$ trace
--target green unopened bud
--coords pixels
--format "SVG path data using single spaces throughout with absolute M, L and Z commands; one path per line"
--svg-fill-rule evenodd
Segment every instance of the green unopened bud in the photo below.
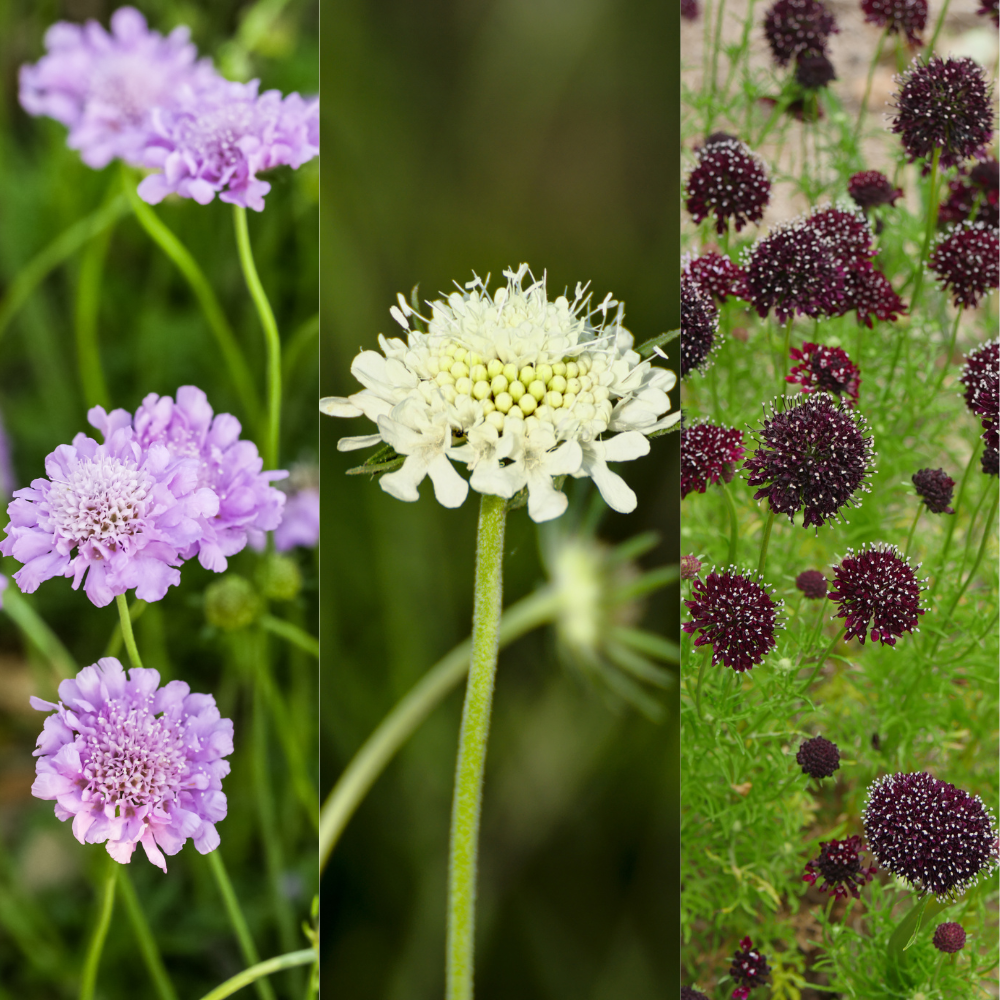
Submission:
M 260 563 L 255 574 L 255 581 L 264 597 L 276 601 L 290 601 L 297 597 L 301 589 L 302 579 L 299 567 L 295 560 L 287 556 L 275 554 L 271 554 Z
M 226 631 L 231 631 L 246 627 L 254 621 L 262 609 L 260 598 L 250 581 L 236 574 L 230 573 L 208 587 L 205 592 L 205 615 L 210 624 Z

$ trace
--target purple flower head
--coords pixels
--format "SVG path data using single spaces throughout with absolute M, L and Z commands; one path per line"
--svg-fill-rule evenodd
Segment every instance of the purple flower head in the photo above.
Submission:
M 928 891 L 943 899 L 952 899 L 977 881 L 979 873 L 997 864 L 997 832 L 994 818 L 980 799 L 924 772 L 887 774 L 871 784 L 862 816 L 867 840 L 877 863 L 921 892 Z
M 1000 401 L 1000 393 L 997 388 L 1000 383 L 1000 338 L 987 342 L 965 355 L 965 362 L 959 376 L 959 380 L 965 387 L 964 397 L 967 406 L 971 412 L 982 417 L 993 420 L 997 418 Z
M 980 6 L 977 10 L 976 13 L 982 16 L 989 16 L 994 20 L 995 24 L 1000 23 L 1000 0 L 981 0 Z
M 818 570 L 806 570 L 798 575 L 795 582 L 796 588 L 808 599 L 815 600 L 825 598 L 828 590 L 828 582 L 825 574 Z
M 220 783 L 231 767 L 223 758 L 233 753 L 233 723 L 221 718 L 212 695 L 190 693 L 189 685 L 177 679 L 160 688 L 160 674 L 154 669 L 132 668 L 128 680 L 118 659 L 104 658 L 60 684 L 58 705 L 32 696 L 31 705 L 39 711 L 55 711 L 46 719 L 34 753 L 38 758 L 32 794 L 41 799 L 56 799 L 55 816 L 62 821 L 72 818 L 73 835 L 82 843 L 107 843 L 107 851 L 118 863 L 128 863 L 136 846 L 141 842 L 150 861 L 166 871 L 165 854 L 176 855 L 190 837 L 199 853 L 209 853 L 220 844 L 215 824 L 225 818 L 228 805 Z
M 731 482 L 735 472 L 737 463 L 741 461 L 745 453 L 743 445 L 743 433 L 737 429 L 701 421 L 681 428 L 681 485 L 682 499 L 693 491 L 704 493 L 708 484 L 718 483 L 720 478 L 727 483 Z
M 938 925 L 935 929 L 932 942 L 936 949 L 947 954 L 955 954 L 964 947 L 966 940 L 966 933 L 962 925 L 956 922 L 945 922 Z
M 696 223 L 700 223 L 711 214 L 715 216 L 715 229 L 721 235 L 727 231 L 730 218 L 734 221 L 736 232 L 741 231 L 748 222 L 759 223 L 769 200 L 771 186 L 763 160 L 751 151 L 747 145 L 738 139 L 724 136 L 714 138 L 696 151 L 698 163 L 688 176 L 685 187 L 687 209 Z
M 751 990 L 765 983 L 771 971 L 765 958 L 753 945 L 751 939 L 747 936 L 740 941 L 740 949 L 735 954 L 729 971 L 731 976 L 739 985 L 732 995 L 735 1000 L 746 1000 Z
M 743 466 L 749 472 L 748 484 L 759 488 L 754 499 L 767 499 L 773 511 L 793 517 L 797 511 L 803 510 L 803 527 L 818 526 L 837 517 L 844 506 L 857 505 L 856 493 L 870 491 L 865 479 L 873 469 L 873 437 L 864 435 L 868 424 L 862 415 L 824 393 L 808 393 L 772 402 L 770 418 L 766 410 L 762 428 L 758 432 L 759 447 Z
M 893 289 L 885 275 L 870 264 L 849 268 L 844 273 L 844 297 L 842 310 L 844 314 L 852 310 L 856 311 L 858 322 L 866 325 L 870 330 L 873 326 L 873 321 L 893 322 L 898 319 L 900 314 L 906 313 L 906 306 Z
M 681 986 L 680 996 L 680 1000 L 709 1000 L 709 998 L 703 993 L 689 986 Z
M 275 551 L 284 552 L 298 546 L 312 548 L 318 544 L 320 531 L 319 469 L 314 465 L 297 465 L 292 469 L 288 479 L 281 486 L 287 497 L 281 522 L 274 532 Z M 266 548 L 266 535 L 263 531 L 249 530 L 250 546 L 261 553 Z
M 983 296 L 1000 285 L 1000 239 L 996 230 L 981 222 L 966 222 L 952 228 L 944 237 L 939 238 L 928 260 L 929 267 L 939 278 L 943 286 L 952 293 L 953 304 L 957 307 L 975 308 Z
M 722 663 L 738 672 L 750 670 L 775 646 L 774 631 L 778 626 L 778 612 L 783 602 L 772 599 L 768 586 L 751 577 L 750 571 L 742 572 L 735 567 L 721 573 L 711 572 L 705 580 L 696 579 L 692 586 L 692 599 L 683 602 L 692 614 L 692 621 L 682 624 L 683 631 L 698 634 L 694 641 L 695 647 L 712 644 L 712 664 Z
M 930 159 L 935 148 L 941 148 L 940 163 L 942 167 L 952 166 L 971 156 L 990 142 L 993 132 L 992 86 L 988 84 L 985 70 L 970 58 L 944 59 L 934 55 L 926 64 L 917 58 L 902 76 L 896 78 L 899 86 L 891 130 L 899 135 L 911 161 L 920 158 Z
M 837 78 L 833 65 L 825 53 L 820 52 L 803 53 L 796 57 L 796 64 L 795 79 L 804 88 L 813 90 L 825 87 Z
M 949 197 L 939 207 L 938 224 L 959 223 L 968 220 L 982 222 L 993 229 L 1000 227 L 1000 165 L 994 157 L 988 156 L 969 167 L 960 168 L 957 176 L 949 181 Z
M 682 273 L 688 274 L 704 292 L 721 304 L 731 297 L 743 298 L 745 276 L 742 270 L 727 257 L 712 251 L 697 257 L 685 255 L 682 261 Z
M 209 490 L 218 497 L 217 509 L 207 512 L 199 519 L 201 532 L 180 553 L 185 560 L 197 555 L 202 566 L 215 572 L 225 572 L 228 558 L 244 548 L 249 530 L 267 531 L 276 529 L 281 521 L 286 495 L 268 484 L 287 475 L 284 471 L 261 471 L 263 463 L 253 442 L 240 439 L 241 425 L 231 414 L 215 415 L 203 391 L 192 385 L 178 388 L 176 402 L 169 396 L 147 395 L 133 418 L 122 408 L 107 414 L 99 405 L 88 412 L 89 422 L 108 438 L 122 428 L 133 427 L 136 439 L 145 450 L 163 446 L 172 457 L 189 461 L 196 470 L 198 486 Z
M 802 742 L 796 756 L 796 762 L 802 767 L 802 772 L 814 778 L 819 779 L 832 776 L 840 765 L 840 753 L 836 744 L 821 736 L 817 736 Z
M 172 106 L 182 92 L 201 93 L 219 79 L 209 60 L 198 61 L 186 27 L 179 27 L 166 37 L 148 29 L 144 17 L 132 7 L 121 7 L 111 16 L 111 34 L 93 20 L 82 26 L 61 21 L 49 27 L 45 40 L 48 53 L 35 64 L 20 67 L 20 103 L 29 114 L 54 118 L 69 128 L 68 144 L 89 166 L 99 170 L 116 158 L 138 166 L 142 161 L 142 152 L 151 135 L 152 109 Z
M 680 9 L 681 17 L 691 21 L 696 20 L 700 13 L 698 0 L 681 0 Z
M 819 887 L 819 891 L 830 893 L 836 898 L 847 898 L 850 894 L 856 899 L 860 898 L 859 890 L 872 880 L 878 866 L 864 867 L 861 862 L 862 841 L 860 836 L 855 835 L 845 839 L 820 843 L 820 855 L 807 863 L 803 880 L 814 885 L 821 877 L 824 881 Z
M 954 491 L 955 481 L 940 468 L 935 470 L 929 469 L 922 469 L 912 475 L 912 479 L 915 489 L 930 512 L 937 514 L 954 514 L 954 510 L 950 506 Z
M 789 357 L 801 363 L 794 367 L 786 378 L 787 382 L 800 384 L 804 393 L 820 391 L 828 392 L 842 398 L 846 394 L 846 404 L 852 406 L 857 402 L 860 384 L 860 374 L 843 349 L 805 342 L 800 350 L 792 347 Z
M 681 273 L 681 378 L 685 377 L 693 370 L 703 370 L 708 367 L 711 352 L 717 347 L 718 312 L 711 298 L 690 275 Z
M 777 0 L 765 14 L 764 29 L 775 63 L 783 67 L 801 54 L 825 53 L 827 40 L 831 34 L 839 32 L 834 16 L 820 0 Z
M 838 603 L 837 617 L 845 618 L 846 640 L 856 636 L 863 646 L 870 625 L 870 640 L 893 646 L 902 633 L 915 631 L 924 609 L 919 607 L 921 584 L 909 562 L 894 545 L 875 543 L 854 552 L 851 548 L 840 564 L 834 567 L 834 587 L 828 598 Z
M 873 236 L 870 223 L 862 212 L 845 207 L 828 205 L 814 210 L 803 222 L 806 227 L 826 239 L 829 251 L 841 267 L 866 267 L 875 255 L 872 245 Z
M 30 488 L 18 490 L 7 510 L 11 518 L 0 551 L 25 564 L 14 576 L 21 590 L 31 594 L 41 582 L 56 576 L 72 577 L 74 590 L 87 578 L 83 588 L 95 606 L 105 606 L 115 597 L 135 587 L 137 597 L 148 602 L 162 599 L 168 587 L 180 583 L 179 567 L 186 551 L 201 538 L 203 522 L 218 513 L 219 501 L 215 493 L 201 483 L 196 459 L 174 455 L 159 443 L 144 450 L 128 427 L 117 427 L 103 445 L 80 433 L 70 445 L 61 445 L 46 458 L 47 479 L 34 479 Z
M 980 459 L 982 472 L 987 475 L 997 476 L 1000 472 L 1000 450 L 996 444 L 997 433 L 995 422 L 990 429 L 992 436 L 992 443 L 989 443 L 989 438 L 987 438 L 987 446 L 983 454 Z M 984 439 L 988 436 L 984 434 Z
M 883 28 L 887 27 L 890 34 L 905 34 L 910 44 L 920 47 L 923 43 L 917 34 L 923 31 L 926 25 L 928 10 L 927 0 L 861 0 L 861 8 L 865 15 L 865 21 Z
M 682 580 L 691 580 L 697 578 L 700 572 L 702 565 L 701 561 L 694 555 L 689 554 L 681 556 L 680 565 L 680 575 Z
M 149 203 L 157 204 L 171 192 L 207 205 L 218 193 L 222 201 L 261 211 L 271 184 L 258 178 L 256 174 L 284 164 L 296 169 L 318 155 L 318 99 L 304 100 L 297 92 L 284 97 L 275 89 L 258 95 L 258 80 L 246 84 L 221 80 L 211 90 L 191 95 L 177 107 L 155 110 L 152 119 L 154 134 L 144 152 L 144 166 L 160 168 L 162 172 L 148 176 L 139 185 L 138 194 Z
M 872 170 L 859 172 L 851 176 L 848 183 L 848 193 L 854 202 L 864 211 L 882 204 L 893 206 L 898 198 L 902 196 L 902 189 L 896 188 L 888 178 L 879 171 Z

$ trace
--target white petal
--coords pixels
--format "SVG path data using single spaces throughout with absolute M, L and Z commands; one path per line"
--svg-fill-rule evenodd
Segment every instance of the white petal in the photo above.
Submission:
M 494 495 L 510 499 L 525 485 L 525 478 L 519 463 L 502 468 L 497 461 L 478 464 L 472 473 L 469 483 L 473 490 L 481 494 Z
M 339 439 L 337 443 L 337 450 L 343 452 L 357 450 L 369 447 L 382 442 L 382 438 L 380 434 L 347 437 Z
M 568 499 L 566 495 L 555 489 L 548 475 L 539 473 L 530 477 L 528 481 L 528 512 L 532 520 L 539 523 L 557 518 L 564 513 L 568 505 Z
M 343 397 L 330 396 L 321 398 L 319 402 L 319 407 L 322 414 L 338 417 L 355 417 L 363 415 L 362 411 L 349 400 Z
M 583 453 L 580 445 L 576 440 L 566 442 L 558 449 L 549 455 L 545 467 L 546 475 L 553 476 L 572 474 L 578 471 L 583 462 Z
M 389 494 L 397 499 L 408 502 L 413 502 L 419 499 L 419 493 L 417 488 L 427 474 L 427 468 L 420 456 L 409 456 L 399 470 L 385 475 L 379 481 L 382 489 Z
M 457 472 L 447 458 L 443 454 L 435 457 L 428 467 L 427 472 L 432 481 L 436 498 L 441 505 L 450 508 L 456 508 L 464 502 L 468 493 L 469 485 Z
M 657 423 L 646 429 L 646 433 L 648 434 L 674 426 L 681 420 L 681 411 L 676 411 L 660 419 Z
M 608 506 L 620 513 L 629 513 L 634 510 L 637 504 L 637 498 L 635 494 L 622 478 L 610 470 L 603 462 L 594 465 L 591 471 L 591 477 Z
M 603 447 L 604 461 L 630 461 L 648 454 L 650 450 L 650 445 L 646 437 L 637 431 L 626 431 L 600 442 Z
M 409 323 L 405 316 L 397 306 L 394 305 L 390 307 L 390 314 L 395 321 L 405 330 L 409 330 Z

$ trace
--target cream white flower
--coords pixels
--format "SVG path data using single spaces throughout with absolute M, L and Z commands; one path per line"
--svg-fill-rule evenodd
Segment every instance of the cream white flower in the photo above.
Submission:
M 586 286 L 577 285 L 572 301 L 564 295 L 548 301 L 544 277 L 537 281 L 522 264 L 492 296 L 478 276 L 446 298 L 430 303 L 430 318 L 418 317 L 402 296 L 389 312 L 407 332 L 407 340 L 378 336 L 382 352 L 362 351 L 353 361 L 352 372 L 365 388 L 348 398 L 328 397 L 319 402 L 324 414 L 343 417 L 364 416 L 376 424 L 379 433 L 341 439 L 339 449 L 350 450 L 385 442 L 406 459 L 401 469 L 381 477 L 381 487 L 400 499 L 416 500 L 418 484 L 429 475 L 439 501 L 446 506 L 460 506 L 469 489 L 508 498 L 527 486 L 529 515 L 538 522 L 560 516 L 568 503 L 552 480 L 565 475 L 592 477 L 609 506 L 623 513 L 635 509 L 636 496 L 605 463 L 631 460 L 649 452 L 648 435 L 677 423 L 667 394 L 677 382 L 673 372 L 644 360 L 633 350 L 633 337 L 622 325 L 623 306 L 608 296 L 595 307 Z M 455 471 L 450 462 L 462 461 L 472 473 L 468 484 Z

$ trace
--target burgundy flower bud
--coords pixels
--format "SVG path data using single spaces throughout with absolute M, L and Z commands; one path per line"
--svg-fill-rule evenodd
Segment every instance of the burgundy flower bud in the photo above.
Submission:
M 982 472 L 987 475 L 997 476 L 1000 472 L 1000 451 L 994 443 L 993 445 L 988 445 L 980 459 Z
M 889 34 L 905 34 L 911 45 L 919 46 L 923 44 L 918 35 L 926 26 L 928 11 L 927 0 L 861 0 L 861 8 L 865 15 L 865 21 L 883 28 L 888 27 Z
M 709 252 L 697 257 L 686 255 L 682 260 L 682 272 L 690 275 L 704 292 L 721 304 L 731 297 L 743 298 L 745 277 L 742 270 L 727 257 L 715 252 Z
M 843 349 L 805 342 L 801 349 L 791 348 L 789 357 L 802 363 L 792 368 L 785 380 L 791 383 L 800 384 L 803 392 L 825 391 L 842 398 L 846 395 L 847 405 L 852 406 L 857 402 L 860 384 L 860 373 Z
M 715 218 L 715 229 L 720 235 L 726 232 L 731 218 L 738 233 L 749 222 L 759 223 L 769 200 L 771 184 L 763 161 L 740 140 L 725 136 L 708 142 L 696 152 L 698 163 L 688 176 L 685 187 L 687 210 L 697 224 L 712 214 Z
M 711 298 L 690 275 L 681 274 L 681 378 L 685 377 L 693 370 L 704 370 L 708 365 L 711 352 L 717 346 L 718 312 Z
M 764 31 L 775 62 L 782 67 L 801 54 L 824 53 L 829 35 L 839 32 L 834 16 L 820 0 L 776 0 L 764 17 Z
M 968 168 L 962 168 L 956 177 L 949 181 L 949 196 L 939 207 L 938 221 L 941 226 L 968 220 L 981 222 L 993 229 L 1000 228 L 1000 177 L 998 161 L 990 156 Z
M 890 180 L 882 172 L 872 170 L 859 172 L 851 176 L 848 183 L 848 192 L 850 196 L 861 209 L 866 211 L 876 206 L 884 204 L 894 207 L 895 201 L 903 195 L 902 189 L 894 187 Z
M 856 899 L 860 898 L 859 889 L 871 881 L 877 870 L 876 866 L 864 867 L 861 862 L 862 838 L 855 835 L 843 840 L 834 840 L 820 843 L 820 855 L 807 863 L 803 880 L 814 885 L 820 877 L 825 881 L 818 887 L 821 892 L 828 892 L 836 898 L 846 898 L 850 894 Z
M 697 578 L 700 572 L 702 565 L 701 561 L 696 556 L 688 554 L 681 556 L 680 565 L 680 576 L 682 580 L 691 580 Z
M 827 56 L 822 52 L 817 53 L 801 53 L 796 60 L 796 66 L 795 79 L 802 87 L 813 90 L 825 87 L 832 81 L 837 79 L 835 69 Z
M 689 20 L 696 20 L 700 12 L 698 0 L 681 0 L 680 7 L 680 13 L 682 18 Z
M 932 941 L 935 948 L 944 953 L 952 954 L 962 950 L 966 941 L 966 934 L 962 925 L 956 922 L 945 922 L 938 925 L 935 929 Z
M 735 954 L 729 971 L 731 976 L 739 985 L 732 995 L 735 1000 L 746 1000 L 751 990 L 762 985 L 766 982 L 771 971 L 765 958 L 758 950 L 754 948 L 750 937 L 744 937 L 740 942 L 740 949 Z
M 720 478 L 727 483 L 732 481 L 737 465 L 744 457 L 743 433 L 735 428 L 717 425 L 705 420 L 681 428 L 681 485 L 682 499 L 693 491 L 704 493 L 708 484 L 718 483 Z
M 840 753 L 836 744 L 821 736 L 816 736 L 803 742 L 796 754 L 796 762 L 801 766 L 803 773 L 818 779 L 832 776 L 840 765 Z
M 954 514 L 954 510 L 950 506 L 954 491 L 955 481 L 940 468 L 935 470 L 929 469 L 922 469 L 912 475 L 912 480 L 915 488 L 930 512 L 937 514 Z
M 983 296 L 1000 285 L 1000 239 L 997 231 L 980 222 L 966 222 L 954 227 L 944 236 L 939 238 L 929 258 L 928 265 L 939 278 L 944 287 L 951 291 L 954 305 L 960 307 L 975 308 Z
M 813 600 L 825 598 L 828 591 L 828 582 L 825 574 L 818 570 L 807 570 L 798 575 L 795 582 L 797 589 L 801 591 L 806 598 Z

